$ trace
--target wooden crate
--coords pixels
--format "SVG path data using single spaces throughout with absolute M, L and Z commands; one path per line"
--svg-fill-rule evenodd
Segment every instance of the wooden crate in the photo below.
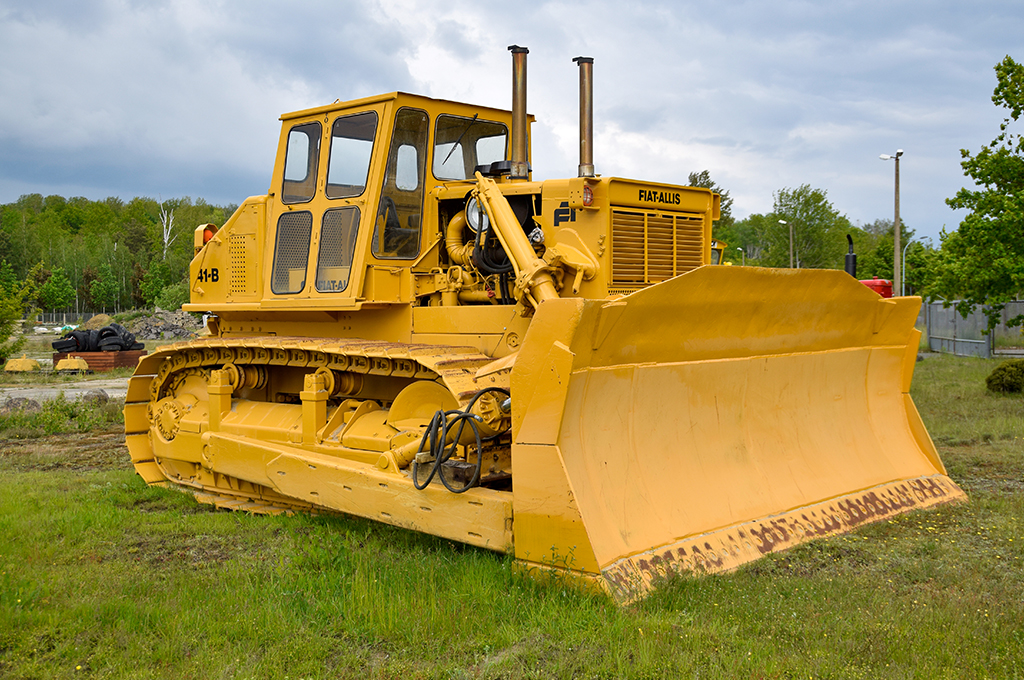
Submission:
M 144 350 L 131 350 L 127 351 L 116 351 L 53 353 L 53 366 L 55 367 L 60 360 L 70 357 L 79 357 L 84 359 L 92 371 L 103 372 L 122 367 L 136 367 L 140 358 L 148 353 Z

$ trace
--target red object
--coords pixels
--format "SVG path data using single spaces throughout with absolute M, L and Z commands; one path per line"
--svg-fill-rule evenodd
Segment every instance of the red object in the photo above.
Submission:
M 203 234 L 203 244 L 208 243 L 217 232 L 218 230 L 215 225 L 210 224 L 205 227 Z
M 875 277 L 870 280 L 860 280 L 860 282 L 880 295 L 885 298 L 890 298 L 893 296 L 892 289 L 892 282 L 889 280 L 881 279 Z

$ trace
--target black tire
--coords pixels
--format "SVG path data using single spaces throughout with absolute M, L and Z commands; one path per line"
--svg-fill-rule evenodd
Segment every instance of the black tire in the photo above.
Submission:
M 71 337 L 58 340 L 51 343 L 54 351 L 64 353 L 74 351 L 77 349 L 77 341 Z

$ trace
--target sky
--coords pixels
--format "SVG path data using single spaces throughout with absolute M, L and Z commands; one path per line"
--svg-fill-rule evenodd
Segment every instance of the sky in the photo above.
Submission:
M 833 206 L 857 225 L 894 217 L 894 166 L 878 157 L 901 149 L 901 218 L 919 236 L 938 241 L 940 229 L 954 230 L 963 216 L 944 202 L 971 181 L 962 175 L 960 149 L 976 151 L 995 137 L 1005 113 L 991 103 L 995 65 L 1007 55 L 1024 61 L 1024 8 L 1019 1 L 875 0 L 766 1 L 608 0 L 509 3 L 418 0 L 322 0 L 283 2 L 259 0 L 0 0 L 0 204 L 25 194 L 164 199 L 186 196 L 216 204 L 236 204 L 268 190 L 282 113 L 397 90 L 503 108 L 511 108 L 511 44 L 528 46 L 528 110 L 533 116 L 534 179 L 576 176 L 578 163 L 578 72 L 573 56 L 594 57 L 595 167 L 603 175 L 685 184 L 690 172 L 705 170 L 733 199 L 735 217 L 772 211 L 774 191 L 806 184 L 825 191 Z

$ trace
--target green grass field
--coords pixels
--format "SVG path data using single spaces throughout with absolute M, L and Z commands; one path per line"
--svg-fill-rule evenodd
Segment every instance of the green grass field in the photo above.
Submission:
M 726 575 L 673 579 L 635 607 L 625 608 L 564 582 L 537 583 L 519 574 L 507 557 L 363 520 L 344 517 L 266 517 L 211 510 L 181 493 L 146 487 L 130 468 L 120 435 L 113 431 L 77 432 L 71 419 L 66 434 L 0 442 L 0 678 L 845 678 L 1024 678 L 1024 398 L 988 395 L 983 380 L 997 362 L 932 355 L 917 365 L 914 397 L 952 476 L 969 493 L 971 503 L 910 514 L 766 558 Z

